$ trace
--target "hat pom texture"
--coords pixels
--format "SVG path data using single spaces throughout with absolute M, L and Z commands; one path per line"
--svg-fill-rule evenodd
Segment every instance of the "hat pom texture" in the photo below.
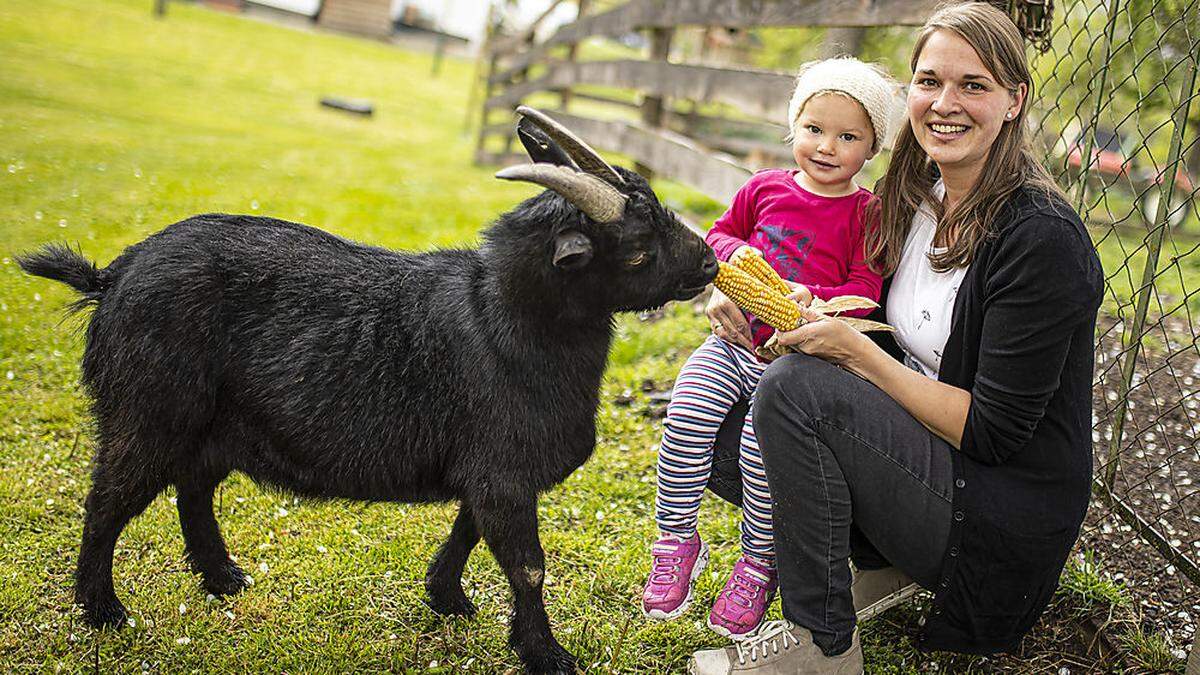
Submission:
M 795 124 L 805 105 L 813 96 L 828 92 L 837 92 L 847 95 L 860 103 L 867 113 L 874 131 L 873 154 L 884 145 L 898 110 L 899 84 L 879 67 L 851 57 L 843 57 L 805 63 L 799 70 L 794 91 L 788 107 L 788 128 L 794 132 Z

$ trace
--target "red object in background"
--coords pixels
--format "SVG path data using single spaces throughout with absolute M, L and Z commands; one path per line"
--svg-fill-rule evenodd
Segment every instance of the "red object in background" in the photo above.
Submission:
M 1127 150 L 1128 146 L 1123 137 L 1115 131 L 1101 127 L 1096 131 L 1091 150 L 1091 160 L 1087 166 L 1088 172 L 1097 174 L 1108 179 L 1127 177 L 1137 182 L 1159 185 L 1165 181 L 1165 170 L 1156 170 L 1152 168 L 1142 171 L 1135 171 L 1133 158 Z M 1087 139 L 1087 130 L 1079 134 L 1069 147 L 1067 157 L 1068 166 L 1077 170 L 1083 170 L 1083 154 Z M 1196 188 L 1196 183 L 1181 164 L 1176 170 L 1173 183 L 1175 189 L 1190 193 Z
M 1095 134 L 1091 149 L 1091 159 L 1086 170 L 1113 178 L 1127 176 L 1132 168 L 1132 158 L 1126 156 L 1124 140 L 1115 132 L 1109 129 L 1099 128 Z M 1083 169 L 1083 154 L 1087 139 L 1086 129 L 1075 140 L 1069 148 L 1067 160 L 1069 166 L 1076 169 Z

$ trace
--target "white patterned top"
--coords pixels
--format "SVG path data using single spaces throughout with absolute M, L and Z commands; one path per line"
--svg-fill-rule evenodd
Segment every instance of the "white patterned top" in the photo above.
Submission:
M 893 278 L 887 301 L 886 312 L 889 323 L 896 328 L 895 338 L 905 353 L 905 365 L 936 380 L 941 365 L 944 348 L 950 331 L 953 308 L 959 286 L 967 268 L 954 268 L 943 273 L 935 272 L 932 268 L 927 254 L 945 251 L 932 246 L 936 223 L 928 205 L 923 205 L 914 216 L 912 226 L 907 236 L 899 264 Z M 944 198 L 945 188 L 940 179 L 932 190 L 939 200 Z

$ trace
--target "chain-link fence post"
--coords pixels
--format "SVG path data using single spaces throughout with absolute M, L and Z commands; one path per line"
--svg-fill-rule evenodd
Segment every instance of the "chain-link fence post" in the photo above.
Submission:
M 1155 292 L 1155 276 L 1163 241 L 1170 226 L 1168 222 L 1174 179 L 1179 167 L 1189 113 L 1196 81 L 1197 67 L 1195 55 L 1190 60 L 1190 70 L 1184 78 L 1184 86 L 1180 93 L 1180 102 L 1172 118 L 1172 140 L 1166 167 L 1160 174 L 1160 198 L 1156 215 L 1147 240 L 1147 255 L 1141 279 L 1141 287 L 1136 289 L 1137 299 L 1134 319 L 1126 326 L 1121 343 L 1125 350 L 1121 376 L 1118 385 L 1118 405 L 1113 418 L 1112 437 L 1107 451 L 1104 482 L 1107 489 L 1112 490 L 1120 458 L 1120 452 L 1129 400 L 1129 392 L 1143 338 L 1143 332 L 1150 299 Z
M 1112 50 L 1117 21 L 1121 8 L 1121 0 L 1113 0 L 1107 8 L 1108 13 L 1105 31 L 1105 47 L 1103 63 L 1100 68 L 1100 79 L 1096 97 L 1096 103 L 1088 126 L 1084 128 L 1083 152 L 1081 156 L 1080 179 L 1077 184 L 1076 211 L 1082 213 L 1086 198 L 1088 172 L 1092 170 L 1092 165 L 1094 160 L 1093 153 L 1097 127 L 1101 113 L 1104 107 L 1104 94 L 1108 77 L 1109 65 L 1112 59 Z

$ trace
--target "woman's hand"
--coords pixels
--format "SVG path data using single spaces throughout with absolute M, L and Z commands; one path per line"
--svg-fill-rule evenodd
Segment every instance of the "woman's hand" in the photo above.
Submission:
M 868 338 L 843 322 L 816 313 L 802 306 L 801 315 L 806 322 L 795 330 L 777 333 L 779 343 L 846 368 L 857 373 L 857 365 L 863 356 L 876 346 Z
M 749 325 L 744 315 L 737 305 L 719 290 L 714 288 L 705 310 L 707 316 L 714 335 L 728 342 L 740 345 L 752 351 L 753 347 Z

